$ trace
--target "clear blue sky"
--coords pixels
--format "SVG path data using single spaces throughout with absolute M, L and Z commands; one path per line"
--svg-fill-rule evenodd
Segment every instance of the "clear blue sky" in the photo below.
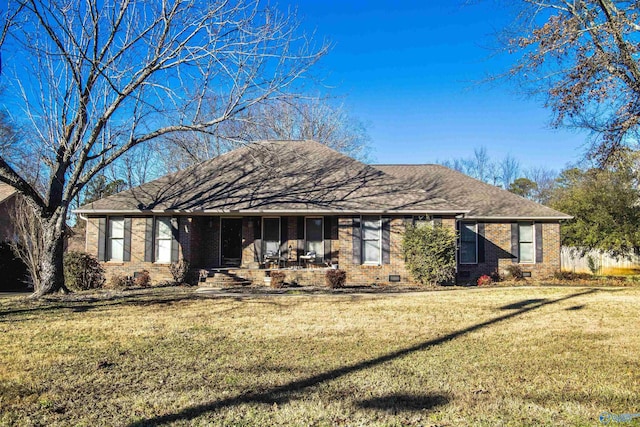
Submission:
M 490 156 L 497 160 L 509 153 L 519 160 L 523 167 L 543 166 L 558 170 L 581 159 L 586 134 L 567 130 L 554 130 L 549 127 L 550 111 L 543 109 L 541 101 L 524 98 L 515 86 L 506 81 L 490 85 L 479 82 L 489 75 L 507 71 L 512 60 L 508 55 L 495 56 L 495 34 L 511 21 L 511 15 L 494 1 L 488 0 L 465 6 L 458 0 L 432 1 L 280 0 L 280 8 L 297 7 L 305 31 L 316 31 L 316 38 L 326 38 L 333 43 L 333 50 L 320 63 L 315 73 L 324 77 L 324 83 L 333 87 L 332 94 L 345 96 L 345 103 L 353 114 L 366 123 L 372 140 L 372 159 L 378 163 L 432 163 L 438 160 L 472 156 L 474 148 L 485 146 Z

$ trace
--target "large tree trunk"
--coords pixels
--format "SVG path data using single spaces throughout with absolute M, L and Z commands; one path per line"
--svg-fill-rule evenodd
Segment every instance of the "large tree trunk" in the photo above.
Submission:
M 64 273 L 63 269 L 64 249 L 65 217 L 64 213 L 56 212 L 53 217 L 43 221 L 42 251 L 39 274 L 33 278 L 34 282 L 34 292 L 33 297 L 39 297 L 47 294 L 51 294 L 60 291 L 69 292 L 64 283 Z

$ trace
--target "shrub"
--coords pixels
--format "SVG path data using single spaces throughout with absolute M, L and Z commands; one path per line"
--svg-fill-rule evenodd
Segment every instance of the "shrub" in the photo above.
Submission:
M 84 290 L 100 288 L 104 285 L 105 281 L 104 270 L 97 259 L 91 255 L 81 252 L 72 252 L 65 253 L 64 260 L 64 271 L 65 283 L 68 288 L 76 290 Z
M 524 275 L 522 269 L 519 265 L 515 264 L 512 264 L 505 267 L 505 270 L 507 278 L 510 278 L 515 280 L 519 280 L 524 278 Z
M 345 284 L 346 280 L 346 273 L 344 270 L 336 269 L 331 269 L 326 271 L 325 278 L 325 282 L 328 287 L 333 289 L 338 288 L 343 288 Z
M 440 225 L 428 226 L 430 225 L 415 226 L 409 225 L 403 237 L 403 250 L 407 267 L 414 279 L 423 284 L 442 284 L 452 281 L 455 276 L 456 258 L 456 232 L 450 228 Z
M 271 287 L 274 288 L 282 288 L 284 285 L 285 277 L 285 273 L 280 271 L 271 271 L 270 275 L 271 279 Z
M 109 288 L 116 289 L 121 289 L 133 286 L 133 280 L 131 277 L 121 274 L 116 273 L 110 278 L 107 284 Z
M 486 275 L 481 275 L 477 280 L 477 285 L 480 286 L 487 286 L 492 284 L 493 282 L 492 278 L 490 276 Z
M 189 262 L 183 259 L 182 259 L 177 262 L 170 263 L 169 269 L 175 283 L 180 284 L 185 283 L 187 280 L 189 272 Z
M 150 284 L 151 280 L 149 271 L 145 270 L 143 270 L 137 274 L 134 279 L 134 282 L 135 286 L 140 287 L 146 287 L 150 286 Z

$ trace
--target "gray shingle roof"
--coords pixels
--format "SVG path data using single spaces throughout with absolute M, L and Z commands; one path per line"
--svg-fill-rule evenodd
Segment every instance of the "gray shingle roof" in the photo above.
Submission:
M 81 207 L 76 212 L 85 213 L 147 212 L 151 211 L 243 213 L 325 212 L 364 213 L 369 212 L 464 213 L 465 208 L 380 171 L 313 141 L 266 141 L 248 145 L 192 167 Z
M 9 185 L 4 183 L 0 183 L 0 203 L 1 203 L 8 199 L 17 193 L 16 189 Z
M 374 165 L 377 169 L 406 182 L 415 188 L 420 188 L 435 197 L 443 198 L 471 210 L 465 217 L 471 218 L 498 219 L 570 219 L 571 216 L 534 202 L 492 185 L 480 181 L 456 171 L 440 165 L 428 164 L 424 165 Z

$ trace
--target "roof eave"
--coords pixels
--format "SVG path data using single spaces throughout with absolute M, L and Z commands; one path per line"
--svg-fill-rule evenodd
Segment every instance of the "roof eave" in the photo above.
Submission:
M 513 220 L 522 221 L 541 221 L 545 220 L 552 221 L 557 221 L 568 220 L 573 219 L 573 216 L 566 215 L 550 216 L 487 216 L 478 215 L 474 216 L 465 216 L 465 219 L 479 220 L 496 221 L 515 221 Z
M 73 213 L 84 215 L 138 215 L 161 214 L 170 214 L 191 215 L 195 216 L 204 215 L 219 215 L 224 214 L 231 215 L 235 214 L 240 215 L 244 214 L 249 215 L 262 215 L 266 214 L 277 215 L 299 215 L 330 214 L 335 215 L 342 214 L 346 215 L 363 214 L 371 214 L 422 215 L 426 214 L 433 215 L 452 215 L 452 216 L 469 213 L 469 210 L 408 209 L 368 209 L 364 210 L 316 209 L 289 209 L 285 210 L 263 209 L 238 209 L 240 210 L 226 209 L 190 210 L 160 210 L 156 209 L 148 210 L 137 210 L 133 209 L 125 210 L 103 209 L 75 209 Z

